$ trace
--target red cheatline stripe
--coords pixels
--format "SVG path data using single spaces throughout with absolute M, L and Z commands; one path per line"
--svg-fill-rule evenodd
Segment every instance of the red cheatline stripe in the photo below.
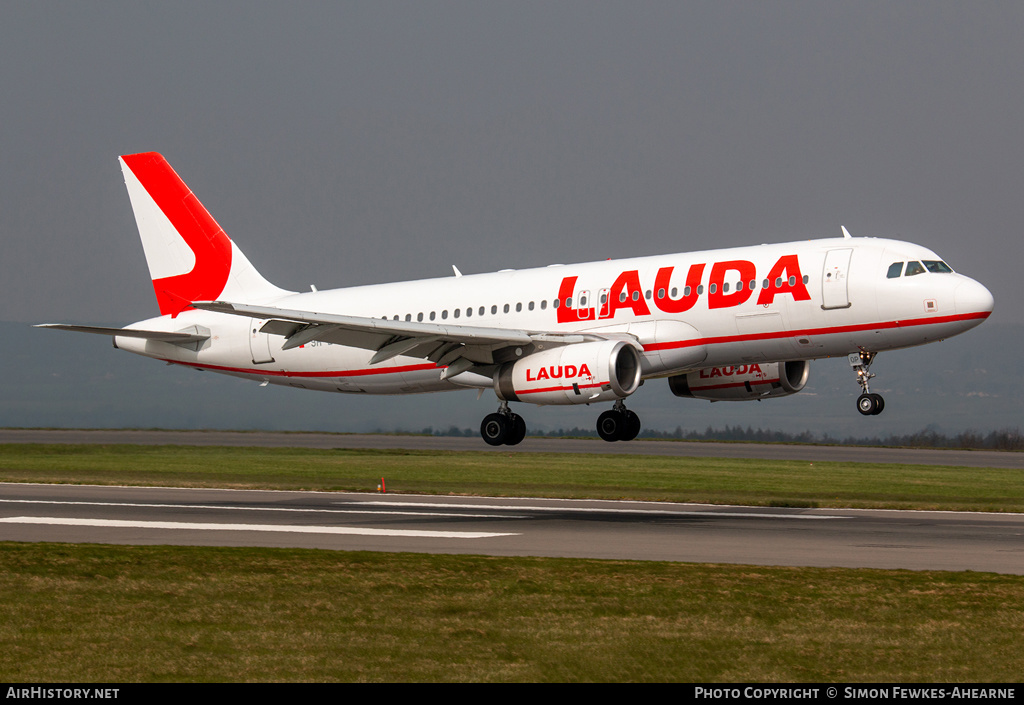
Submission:
M 649 344 L 644 346 L 644 352 L 690 347 L 704 345 L 776 339 L 803 336 L 810 336 L 836 334 L 938 324 L 988 318 L 991 312 L 979 312 L 975 313 L 940 317 L 881 322 L 866 324 L 809 329 L 704 338 Z
M 260 369 L 223 366 L 158 358 L 162 361 L 173 364 L 222 372 L 232 372 L 264 376 L 293 377 L 311 378 L 316 377 L 343 377 L 364 376 L 441 369 L 432 363 L 375 369 L 368 369 L 300 372 L 295 371 Z
M 943 323 L 988 318 L 990 311 L 937 318 L 916 319 L 861 325 L 744 335 L 703 338 L 644 345 L 644 352 L 690 347 L 699 345 L 774 339 L 807 335 L 822 335 Z M 432 363 L 387 368 L 300 372 L 223 366 L 158 358 L 165 362 L 196 368 L 256 375 L 286 377 L 354 377 L 442 369 Z M 515 390 L 516 395 L 570 390 L 571 386 L 558 386 L 546 388 L 527 390 Z M 579 385 L 580 389 L 600 387 L 608 382 Z
M 566 386 L 558 386 L 543 388 L 523 390 L 513 390 L 517 396 L 527 394 L 552 392 L 573 390 L 575 388 L 571 385 Z M 611 382 L 600 382 L 583 385 L 576 385 L 581 389 L 597 388 L 609 383 Z

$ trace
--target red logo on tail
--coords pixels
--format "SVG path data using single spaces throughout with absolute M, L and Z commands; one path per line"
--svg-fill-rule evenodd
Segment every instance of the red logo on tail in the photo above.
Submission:
M 196 266 L 189 273 L 152 280 L 161 314 L 174 316 L 190 307 L 191 301 L 216 300 L 223 291 L 231 269 L 232 253 L 231 240 L 162 156 L 156 152 L 122 156 L 123 160 L 194 253 Z

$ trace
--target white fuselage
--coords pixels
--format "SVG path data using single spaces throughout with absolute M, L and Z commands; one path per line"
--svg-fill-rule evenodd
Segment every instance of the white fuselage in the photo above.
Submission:
M 952 336 L 980 324 L 992 310 L 992 296 L 980 283 L 957 273 L 928 271 L 912 276 L 888 277 L 889 266 L 897 262 L 941 261 L 935 253 L 911 243 L 869 238 L 839 238 L 597 262 L 290 294 L 257 303 L 286 309 L 394 320 L 548 332 L 578 332 L 635 337 L 643 348 L 641 360 L 643 378 L 667 376 L 715 366 L 810 359 L 908 347 Z M 260 332 L 265 321 L 191 309 L 138 323 L 128 328 L 174 331 L 209 329 L 211 338 L 194 350 L 170 343 L 117 336 L 114 342 L 119 348 L 174 363 L 295 387 L 330 391 L 393 394 L 461 389 L 464 384 L 442 378 L 439 366 L 425 359 L 400 356 L 370 365 L 371 351 L 318 341 L 283 351 L 284 337 Z

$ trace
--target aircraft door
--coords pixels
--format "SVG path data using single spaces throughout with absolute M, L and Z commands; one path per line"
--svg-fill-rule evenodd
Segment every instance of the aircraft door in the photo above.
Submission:
M 592 302 L 590 300 L 590 294 L 589 290 L 581 290 L 577 298 L 578 299 L 577 310 L 577 316 L 579 320 L 590 320 L 594 318 L 594 310 Z
M 847 308 L 851 305 L 848 294 L 848 279 L 852 248 L 829 250 L 826 255 L 822 276 L 822 310 Z

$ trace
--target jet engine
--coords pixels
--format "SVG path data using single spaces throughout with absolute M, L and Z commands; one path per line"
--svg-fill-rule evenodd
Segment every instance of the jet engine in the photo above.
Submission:
M 713 401 L 738 401 L 786 396 L 801 391 L 806 384 L 809 374 L 809 360 L 800 360 L 778 363 L 760 363 L 708 368 L 669 378 L 670 389 L 675 396 L 703 399 Z
M 633 393 L 639 387 L 641 371 L 640 354 L 634 346 L 622 341 L 608 340 L 573 344 L 534 353 L 500 367 L 494 378 L 494 387 L 498 398 L 507 401 L 521 401 L 541 405 L 554 405 L 583 404 L 621 399 Z

